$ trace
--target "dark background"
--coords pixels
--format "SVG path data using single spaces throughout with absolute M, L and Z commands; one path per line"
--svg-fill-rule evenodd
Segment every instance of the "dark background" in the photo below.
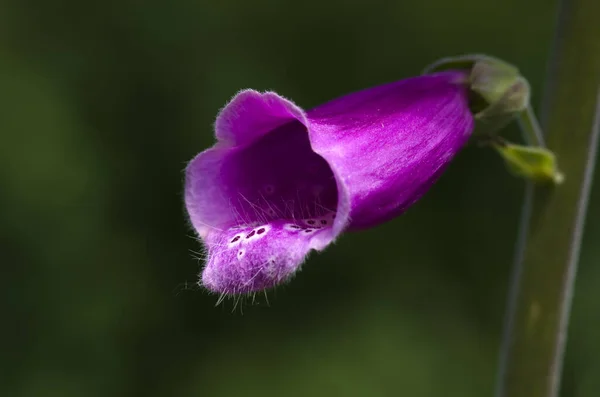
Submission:
M 504 305 L 523 190 L 522 181 L 509 176 L 493 151 L 471 147 L 464 150 L 429 194 L 402 217 L 372 230 L 346 235 L 324 253 L 314 254 L 294 281 L 268 294 L 270 305 L 262 298 L 233 312 L 232 300 L 214 308 L 216 297 L 194 287 L 201 264 L 193 256 L 200 247 L 187 223 L 182 200 L 182 178 L 186 161 L 212 144 L 212 124 L 218 110 L 241 88 L 272 89 L 308 108 L 347 92 L 418 74 L 422 67 L 440 57 L 481 51 L 517 64 L 533 84 L 535 105 L 540 102 L 555 19 L 555 3 L 547 0 L 457 0 L 385 1 L 303 0 L 143 1 L 3 0 L 0 4 L 0 242 L 1 253 L 0 395 L 13 397 L 202 396 L 492 396 Z M 600 266 L 600 187 L 599 172 L 591 201 L 567 356 L 563 396 L 596 396 L 600 394 Z M 518 130 L 512 125 L 506 134 L 518 138 Z

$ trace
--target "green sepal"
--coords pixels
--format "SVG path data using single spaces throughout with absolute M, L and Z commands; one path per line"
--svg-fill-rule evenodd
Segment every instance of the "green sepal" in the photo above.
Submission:
M 530 104 L 530 85 L 515 66 L 496 58 L 481 54 L 470 54 L 460 56 L 444 58 L 426 67 L 423 73 L 431 73 L 446 70 L 463 70 L 468 72 L 468 77 L 464 83 L 469 89 L 469 106 L 476 122 L 473 137 L 483 144 L 493 146 L 503 158 L 510 172 L 518 176 L 540 182 L 560 184 L 565 177 L 558 170 L 556 158 L 552 152 L 544 147 L 543 135 Z M 530 146 L 517 145 L 509 143 L 497 135 L 498 131 L 514 119 L 518 120 L 526 141 Z
M 489 120 L 494 124 L 497 117 L 502 120 L 509 119 L 526 108 L 529 104 L 530 88 L 527 81 L 515 66 L 496 58 L 480 54 L 474 54 L 444 58 L 426 67 L 423 73 L 430 73 L 449 69 L 470 71 L 467 83 L 472 94 L 471 103 L 471 108 L 476 119 L 484 121 Z
M 564 178 L 563 174 L 558 170 L 556 158 L 552 151 L 542 147 L 532 146 L 524 146 L 504 142 L 502 143 L 493 143 L 492 145 L 504 159 L 509 171 L 518 176 L 533 180 L 535 182 L 559 184 L 563 182 Z

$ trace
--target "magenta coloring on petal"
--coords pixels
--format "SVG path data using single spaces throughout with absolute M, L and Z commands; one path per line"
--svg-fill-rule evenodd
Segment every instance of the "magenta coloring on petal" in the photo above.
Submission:
M 331 226 L 326 224 L 315 227 L 306 226 L 307 223 L 320 223 L 322 219 L 307 219 L 294 222 L 282 220 L 273 220 L 267 223 L 254 226 L 244 226 L 231 228 L 223 232 L 210 232 L 205 241 L 209 249 L 207 263 L 202 275 L 202 283 L 210 290 L 233 294 L 248 293 L 273 287 L 289 279 L 297 270 L 310 250 L 310 240 L 320 234 L 326 232 L 326 228 Z
M 469 138 L 473 128 L 473 118 L 469 110 L 464 72 L 444 72 L 409 79 L 349 94 L 306 112 L 291 102 L 271 92 L 242 91 L 220 112 L 215 125 L 217 144 L 194 158 L 186 169 L 185 202 L 191 222 L 207 247 L 208 257 L 201 279 L 202 284 L 212 291 L 228 294 L 249 293 L 278 285 L 291 277 L 299 269 L 310 250 L 324 250 L 345 228 L 358 229 L 376 225 L 399 215 L 426 192 Z

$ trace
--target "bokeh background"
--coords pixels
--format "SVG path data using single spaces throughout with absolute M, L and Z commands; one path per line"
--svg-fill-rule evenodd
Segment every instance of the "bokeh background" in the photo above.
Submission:
M 416 74 L 428 63 L 443 56 L 482 51 L 516 63 L 533 84 L 535 104 L 540 101 L 555 19 L 555 2 L 547 0 L 429 0 L 413 1 L 283 0 L 57 1 L 1 0 L 0 9 L 0 260 L 1 264 L 0 395 L 9 397 L 204 396 L 490 396 L 493 389 L 505 298 L 524 183 L 508 175 L 495 153 L 472 146 L 463 151 L 431 192 L 402 217 L 373 230 L 346 235 L 327 251 L 313 255 L 293 282 L 262 297 L 233 311 L 233 301 L 214 307 L 217 298 L 195 287 L 201 263 L 193 257 L 200 247 L 186 221 L 182 200 L 183 170 L 187 161 L 212 143 L 212 125 L 217 111 L 241 88 L 272 89 L 308 108 L 344 93 Z M 600 396 L 600 245 L 600 176 L 598 172 L 588 222 L 568 349 L 563 396 Z M 514 125 L 506 133 L 518 138 Z

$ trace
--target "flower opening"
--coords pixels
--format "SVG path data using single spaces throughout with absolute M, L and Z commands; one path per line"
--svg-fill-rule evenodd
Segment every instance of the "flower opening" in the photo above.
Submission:
M 306 112 L 291 102 L 272 92 L 241 91 L 220 113 L 215 124 L 217 144 L 192 160 L 186 170 L 186 206 L 193 226 L 206 245 L 208 256 L 200 282 L 210 290 L 227 294 L 247 293 L 272 287 L 290 278 L 299 269 L 310 250 L 324 250 L 345 228 L 356 229 L 374 226 L 400 214 L 425 193 L 468 139 L 473 128 L 473 119 L 468 107 L 465 73 L 451 71 L 413 78 L 365 90 L 339 98 Z

